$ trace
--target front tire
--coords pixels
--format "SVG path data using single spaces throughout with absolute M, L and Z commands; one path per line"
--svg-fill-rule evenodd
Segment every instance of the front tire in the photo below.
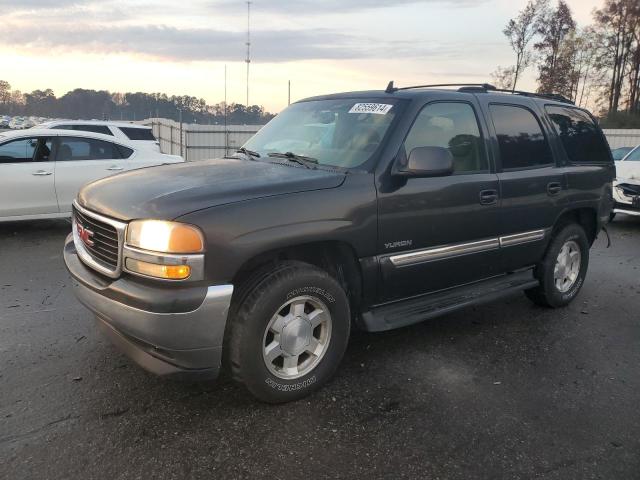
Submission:
M 245 385 L 256 398 L 269 403 L 283 403 L 305 397 L 328 381 L 335 372 L 346 350 L 350 331 L 350 311 L 347 296 L 339 283 L 326 272 L 314 266 L 300 262 L 286 262 L 272 270 L 259 273 L 247 282 L 236 300 L 232 312 L 228 349 L 229 363 L 233 377 Z
M 554 236 L 543 259 L 535 268 L 535 275 L 540 282 L 539 286 L 525 292 L 529 299 L 539 305 L 552 308 L 556 308 L 568 305 L 573 300 L 580 290 L 586 277 L 589 259 L 589 243 L 583 228 L 577 224 L 569 224 L 560 229 Z

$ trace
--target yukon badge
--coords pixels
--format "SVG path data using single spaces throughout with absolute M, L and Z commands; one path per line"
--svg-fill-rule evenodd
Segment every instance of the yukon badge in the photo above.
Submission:
M 386 249 L 393 249 L 403 247 L 411 247 L 412 245 L 412 240 L 400 240 L 402 241 L 389 242 L 384 244 L 384 245 Z

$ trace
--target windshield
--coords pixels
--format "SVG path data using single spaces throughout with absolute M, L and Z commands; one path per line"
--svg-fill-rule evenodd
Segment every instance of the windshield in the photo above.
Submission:
M 359 167 L 369 159 L 378 148 L 396 114 L 396 102 L 391 100 L 335 99 L 303 102 L 291 105 L 271 121 L 246 143 L 244 147 L 263 156 L 276 153 L 289 153 L 317 160 L 317 164 L 348 168 Z

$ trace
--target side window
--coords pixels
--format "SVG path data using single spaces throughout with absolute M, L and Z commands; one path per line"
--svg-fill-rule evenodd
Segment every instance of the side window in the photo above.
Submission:
M 489 171 L 488 162 L 485 154 L 476 116 L 471 105 L 464 103 L 443 102 L 428 105 L 419 113 L 405 141 L 405 149 L 407 156 L 415 147 L 432 146 L 447 148 L 451 153 L 454 160 L 454 173 L 476 173 Z
M 149 128 L 124 127 L 120 127 L 120 129 L 130 140 L 134 140 L 157 141 L 153 134 L 152 130 Z
M 52 127 L 52 129 L 73 130 L 75 130 L 75 127 L 72 125 L 65 124 L 67 125 L 57 125 Z
M 8 142 L 0 145 L 0 164 L 5 163 L 21 163 L 32 162 L 34 157 L 34 153 L 38 144 L 38 138 L 28 138 L 26 139 L 21 139 Z
M 549 105 L 545 107 L 547 113 L 553 122 L 556 132 L 560 138 L 568 158 L 571 162 L 610 163 L 609 147 L 590 116 L 585 112 L 575 108 Z
M 498 105 L 490 105 L 491 114 L 498 140 L 502 165 L 503 170 L 523 169 L 553 164 L 554 160 L 547 140 L 537 119 L 532 112 L 523 107 L 516 106 Z
M 33 161 L 38 162 L 45 162 L 49 161 L 51 156 L 52 150 L 52 138 L 39 138 L 36 145 L 34 154 Z
M 91 138 L 75 137 L 59 137 L 59 142 L 56 160 L 61 161 L 93 160 L 110 159 L 117 159 L 121 158 L 120 153 L 115 144 L 108 142 Z
M 115 147 L 119 150 L 120 156 L 120 158 L 125 159 L 129 158 L 134 152 L 133 150 L 127 147 L 120 145 L 115 145 Z
M 113 136 L 113 134 L 107 125 L 91 125 L 79 124 L 74 126 L 74 130 L 91 132 L 98 133 L 106 135 Z

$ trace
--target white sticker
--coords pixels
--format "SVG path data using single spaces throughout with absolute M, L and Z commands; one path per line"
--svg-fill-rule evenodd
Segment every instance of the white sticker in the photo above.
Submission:
M 354 113 L 359 114 L 364 113 L 373 114 L 386 115 L 390 111 L 393 106 L 389 104 L 367 103 L 356 103 L 351 109 L 348 113 Z

